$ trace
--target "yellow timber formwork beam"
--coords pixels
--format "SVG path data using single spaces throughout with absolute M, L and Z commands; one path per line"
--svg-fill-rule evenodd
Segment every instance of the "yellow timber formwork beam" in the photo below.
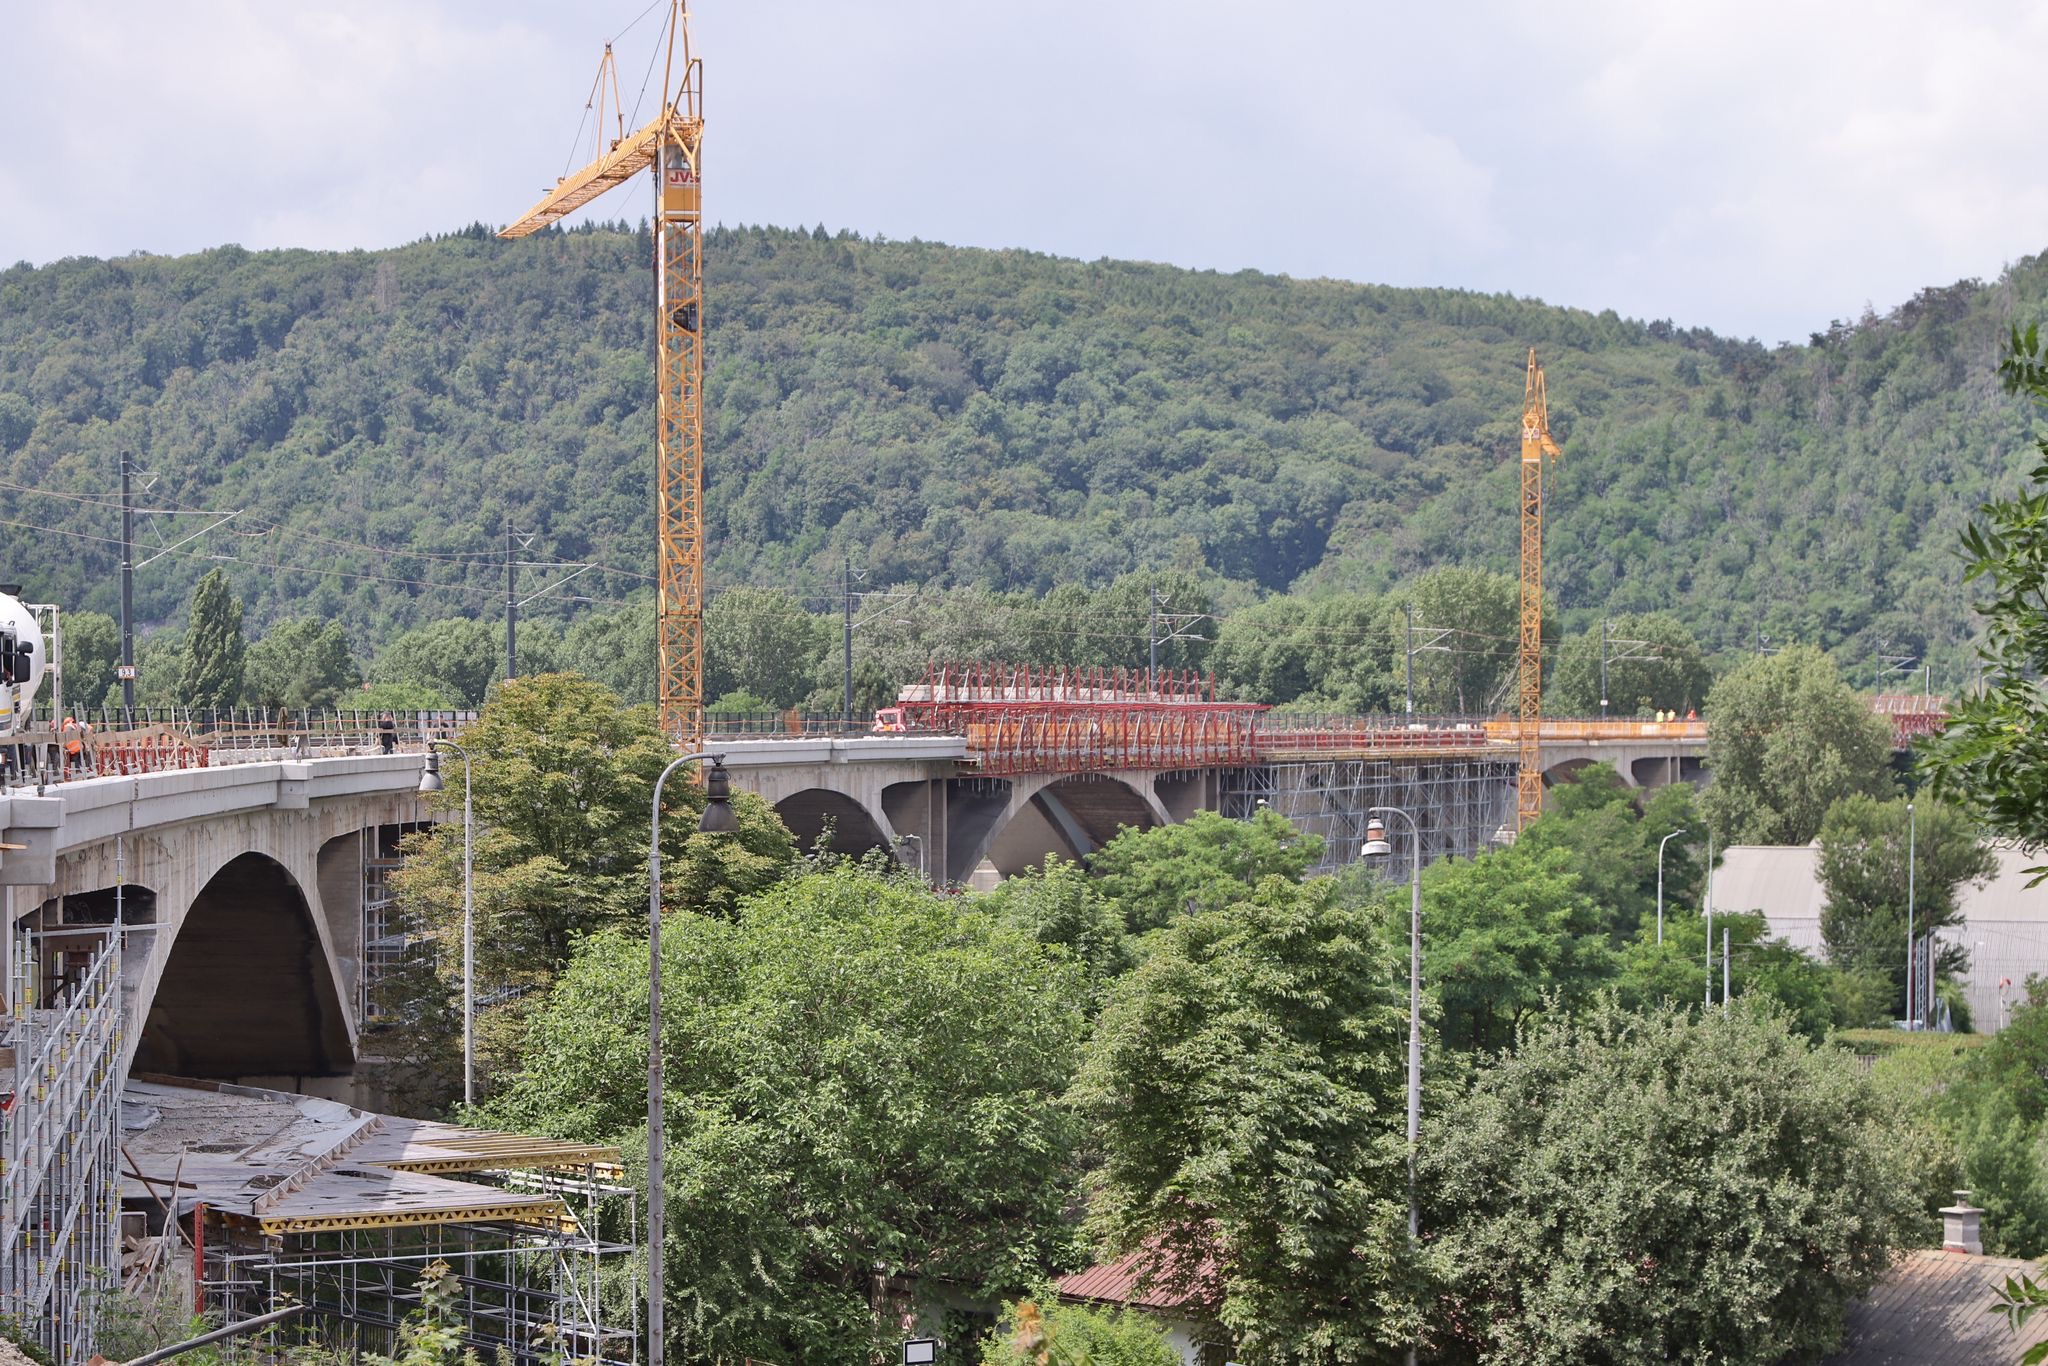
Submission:
M 495 1204 L 457 1204 L 412 1208 L 358 1209 L 319 1214 L 260 1216 L 251 1220 L 262 1233 L 271 1235 L 431 1226 L 452 1224 L 513 1223 L 552 1229 L 563 1226 L 572 1217 L 565 1203 L 559 1200 Z
M 1531 347 L 1527 359 L 1521 451 L 1521 562 L 1520 593 L 1518 771 L 1517 832 L 1524 829 L 1542 813 L 1544 793 L 1541 764 L 1542 628 L 1543 573 L 1542 568 L 1543 458 L 1556 459 L 1561 452 L 1549 434 L 1544 374 Z
M 686 4 L 672 0 L 662 112 L 582 169 L 565 177 L 536 205 L 498 234 L 509 239 L 529 235 L 559 220 L 651 167 L 656 178 L 657 390 L 656 499 L 660 724 L 672 741 L 685 751 L 701 748 L 704 707 L 702 692 L 703 542 L 703 285 L 701 225 L 702 65 L 690 52 Z

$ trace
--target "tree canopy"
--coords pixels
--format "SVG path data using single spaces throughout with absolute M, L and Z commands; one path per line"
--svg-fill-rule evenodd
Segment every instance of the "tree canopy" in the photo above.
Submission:
M 1645 1361 L 1714 1361 L 1756 1366 L 1816 1357 L 1836 1347 L 1846 1311 L 1886 1270 L 1910 1212 L 1889 1156 L 1886 1120 L 1846 1055 L 1811 1046 L 1768 1009 L 1627 1014 L 1603 1005 L 1580 1017 L 1546 1016 L 1463 1097 L 1429 1120 L 1421 1157 L 1431 1207 L 1424 1214 L 1447 1262 L 1444 1301 L 1431 1323 L 1487 1366 L 1626 1366 Z
M 178 701 L 196 708 L 222 708 L 237 704 L 241 700 L 245 663 L 242 604 L 232 593 L 225 574 L 217 568 L 201 579 L 194 589 L 184 645 L 183 666 L 178 679 Z
M 1937 792 L 1979 816 L 1987 828 L 2036 850 L 2048 845 L 2048 728 L 2041 723 L 2048 707 L 2041 680 L 2048 671 L 2048 620 L 2041 607 L 2048 598 L 2048 437 L 2038 437 L 2034 445 L 2043 462 L 2032 469 L 2028 488 L 2012 496 L 1988 501 L 1961 537 L 1965 581 L 1981 582 L 1989 595 L 1975 605 L 1985 624 L 1979 692 L 1960 701 L 1941 735 L 1923 742 L 1920 763 Z M 2048 409 L 2048 352 L 2036 324 L 2021 332 L 2015 327 L 2000 369 L 2006 390 L 2025 396 L 2036 409 Z
M 905 877 L 846 866 L 792 880 L 745 901 L 735 921 L 681 913 L 663 936 L 668 1117 L 666 1202 L 676 1236 L 667 1246 L 671 1346 L 683 1360 L 866 1361 L 907 1307 L 870 1301 L 877 1275 L 922 1277 L 978 1294 L 1019 1294 L 1077 1256 L 1063 1212 L 1072 1192 L 1076 1121 L 1059 1100 L 1073 1074 L 1083 1031 L 1081 971 L 1064 957 Z M 492 1113 L 500 1124 L 604 1139 L 635 1132 L 645 1116 L 646 939 L 608 930 L 587 940 L 535 1023 L 530 1050 Z
M 1750 659 L 1716 682 L 1710 695 L 1707 764 L 1714 777 L 1698 803 L 1722 844 L 1806 844 L 1818 834 L 1826 811 L 1838 798 L 1850 795 L 1889 796 L 1895 787 L 1889 769 L 1892 741 L 1889 726 L 1842 680 L 1833 665 L 1816 649 L 1802 646 Z
M 1962 923 L 1960 895 L 1966 885 L 1983 882 L 1998 871 L 1993 853 L 1981 843 L 1977 825 L 1956 807 L 1922 798 L 1909 815 L 1906 799 L 1881 802 L 1867 796 L 1848 796 L 1831 806 L 1821 826 L 1818 872 L 1826 897 L 1820 925 L 1831 962 L 1849 970 L 1875 973 L 1892 983 L 1895 1008 L 1904 1015 L 1909 878 L 1916 936 Z M 1961 970 L 1967 963 L 1967 948 L 1946 942 L 1937 951 L 1937 969 L 1945 975 Z
M 1947 555 L 1972 506 L 2010 486 L 2009 452 L 2028 437 L 2026 404 L 1960 377 L 2021 312 L 2048 300 L 2048 262 L 2019 260 L 1996 281 L 1926 289 L 1895 309 L 1779 347 L 1498 294 L 1206 272 L 769 227 L 725 227 L 706 232 L 707 578 L 713 590 L 751 583 L 835 607 L 842 557 L 851 551 L 865 590 L 976 588 L 1038 597 L 1139 572 L 1188 575 L 1228 606 L 1282 591 L 1385 593 L 1450 564 L 1512 577 L 1518 554 L 1513 450 L 1527 344 L 1547 363 L 1552 425 L 1568 454 L 1556 468 L 1544 549 L 1568 636 L 1608 615 L 1670 611 L 1715 652 L 1770 638 L 1816 642 L 1861 669 L 1880 643 L 1933 658 L 1937 683 L 1967 679 L 1972 625 Z M 656 568 L 647 469 L 654 397 L 647 229 L 612 223 L 504 243 L 480 225 L 383 251 L 212 251 L 181 257 L 80 258 L 0 269 L 0 472 L 32 492 L 0 536 L 0 560 L 35 567 L 34 597 L 76 610 L 112 611 L 118 592 L 112 518 L 100 496 L 125 449 L 157 472 L 156 507 L 245 509 L 230 532 L 167 553 L 136 581 L 138 623 L 168 625 L 200 574 L 224 563 L 256 635 L 283 618 L 341 621 L 367 660 L 425 621 L 496 613 L 505 519 L 538 532 L 532 558 L 599 565 L 523 612 L 556 628 L 644 592 Z M 1484 707 L 1483 680 L 1464 679 L 1463 706 Z
M 1381 1359 L 1415 1330 L 1415 1270 L 1406 1249 L 1403 1069 L 1406 1003 L 1371 912 L 1345 905 L 1330 879 L 1299 884 L 1271 875 L 1224 906 L 1180 918 L 1160 937 L 1143 963 L 1118 984 L 1091 1037 L 1073 1098 L 1091 1125 L 1101 1164 L 1094 1174 L 1090 1222 L 1113 1252 L 1140 1252 L 1153 1282 L 1212 1312 L 1255 1363 L 1320 1363 Z

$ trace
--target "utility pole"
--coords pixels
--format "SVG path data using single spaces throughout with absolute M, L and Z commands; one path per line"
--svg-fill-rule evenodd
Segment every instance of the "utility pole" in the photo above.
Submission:
M 1149 616 L 1148 633 L 1148 669 L 1147 686 L 1148 694 L 1156 694 L 1157 690 L 1160 593 L 1154 588 L 1148 591 Z
M 1413 606 L 1411 602 L 1405 605 L 1405 624 L 1404 643 L 1405 663 L 1404 672 L 1405 694 L 1405 713 L 1411 715 L 1414 711 L 1413 665 L 1414 648 L 1413 637 Z
M 508 515 L 505 522 L 505 563 L 506 585 L 505 628 L 506 676 L 507 680 L 517 678 L 516 655 L 516 631 L 517 609 L 515 545 L 512 518 Z
M 1723 952 L 1722 958 L 1723 974 L 1723 1003 L 1724 1011 L 1728 1007 L 1731 995 L 1730 988 L 1731 973 L 1730 954 L 1730 931 L 1724 926 L 1722 942 Z
M 843 725 L 850 728 L 853 722 L 853 669 L 852 660 L 853 638 L 853 597 L 851 559 L 850 550 L 845 553 L 843 563 L 843 628 L 842 632 L 843 696 Z
M 1607 717 L 1609 708 L 1608 687 L 1609 621 L 1604 616 L 1601 625 L 1600 692 L 1600 703 L 1601 715 L 1603 719 Z
M 132 580 L 133 568 L 133 512 L 131 492 L 132 458 L 125 450 L 120 455 L 121 523 L 120 611 L 121 615 L 121 671 L 123 730 L 132 728 L 135 702 L 134 677 Z

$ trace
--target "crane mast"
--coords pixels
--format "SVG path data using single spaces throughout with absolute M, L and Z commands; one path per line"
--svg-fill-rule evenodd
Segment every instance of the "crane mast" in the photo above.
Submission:
M 1557 459 L 1561 452 L 1549 433 L 1544 373 L 1532 348 L 1528 351 L 1521 447 L 1521 563 L 1520 589 L 1518 771 L 1517 832 L 1523 830 L 1542 813 L 1544 794 L 1541 764 L 1542 570 L 1543 458 Z
M 498 234 L 514 239 L 541 230 L 645 171 L 654 173 L 656 205 L 655 250 L 657 361 L 656 505 L 658 566 L 659 716 L 662 729 L 682 750 L 700 749 L 704 718 L 703 681 L 703 266 L 701 222 L 702 64 L 690 51 L 686 0 L 671 0 L 662 107 L 653 119 L 630 135 L 622 134 L 588 165 L 559 181 L 538 204 Z M 609 46 L 598 78 L 601 92 L 607 67 L 615 72 Z

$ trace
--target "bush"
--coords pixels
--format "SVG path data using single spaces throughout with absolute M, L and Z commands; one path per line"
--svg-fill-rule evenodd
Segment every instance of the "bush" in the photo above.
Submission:
M 1157 1324 L 1141 1314 L 1057 1303 L 1049 1296 L 1006 1304 L 1001 1327 L 984 1342 L 980 1366 L 1180 1366 L 1180 1358 Z

